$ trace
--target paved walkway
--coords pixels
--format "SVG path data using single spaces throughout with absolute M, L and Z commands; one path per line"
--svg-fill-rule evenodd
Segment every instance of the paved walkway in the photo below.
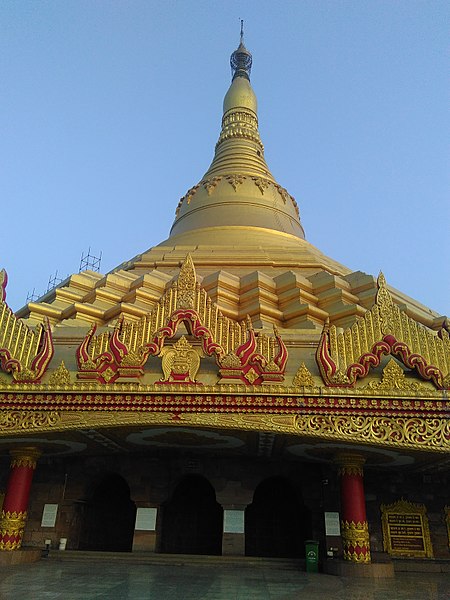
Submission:
M 42 560 L 37 563 L 2 568 L 0 574 L 0 600 L 214 600 L 432 600 L 450 600 L 450 576 L 446 574 L 397 574 L 395 579 L 376 580 L 366 579 L 353 579 L 270 568 L 211 566 L 142 565 L 119 563 L 110 564 L 96 561 L 62 563 L 49 560 Z

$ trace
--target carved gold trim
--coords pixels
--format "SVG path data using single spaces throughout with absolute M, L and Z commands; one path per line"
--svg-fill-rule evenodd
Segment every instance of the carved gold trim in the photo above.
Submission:
M 438 407 L 450 410 L 450 402 L 445 391 L 434 389 L 431 383 L 425 383 L 413 395 L 411 390 L 403 389 L 391 390 L 366 386 L 352 388 L 328 387 L 315 386 L 311 388 L 307 388 L 297 385 L 288 386 L 279 383 L 272 385 L 254 385 L 251 389 L 254 393 L 273 394 L 304 398 L 306 390 L 308 400 L 320 399 L 321 402 L 334 402 L 350 407 L 355 401 L 363 408 L 377 405 L 381 402 L 383 406 L 389 406 L 395 399 L 398 407 L 413 408 L 419 408 L 422 401 L 426 401 L 427 408 L 434 410 Z M 0 377 L 0 399 L 5 399 L 9 393 L 19 393 L 30 392 L 34 395 L 57 391 L 76 392 L 84 391 L 88 393 L 98 391 L 112 393 L 133 393 L 137 392 L 144 393 L 158 392 L 161 390 L 154 384 L 144 384 L 139 380 L 128 382 L 118 381 L 111 384 L 100 383 L 96 380 L 86 381 L 72 381 L 68 384 L 50 385 L 48 381 L 44 383 L 13 383 L 11 379 L 5 380 Z M 231 393 L 249 392 L 249 388 L 244 383 L 229 382 L 206 385 L 202 388 L 202 393 L 224 394 Z M 185 384 L 179 387 L 185 393 L 192 391 L 198 393 L 198 389 L 193 386 L 191 391 Z
M 450 420 L 443 418 L 438 418 L 371 416 L 328 414 L 324 415 L 310 414 L 301 414 L 296 417 L 296 425 L 298 433 L 305 436 L 325 439 L 342 440 L 358 443 L 363 443 L 394 447 L 413 448 L 446 452 L 450 451 Z
M 426 508 L 424 504 L 417 504 L 402 499 L 389 505 L 382 504 L 380 508 L 382 517 L 383 545 L 385 551 L 394 556 L 405 557 L 421 557 L 432 558 L 433 554 Z M 408 550 L 393 547 L 390 527 L 389 518 L 391 514 L 407 515 L 419 517 L 420 527 L 422 532 L 422 536 L 411 536 L 422 539 L 423 544 L 423 550 L 414 549 Z
M 22 539 L 27 516 L 27 512 L 11 512 L 2 510 L 0 521 L 0 550 L 15 550 L 21 547 Z M 9 539 L 5 540 L 5 538 L 11 538 Z
M 2 410 L 0 413 L 0 433 L 7 433 L 13 431 L 29 431 L 35 429 L 42 430 L 51 429 L 58 425 L 60 418 L 58 411 L 20 411 L 10 410 L 6 411 Z
M 155 424 L 211 427 L 221 429 L 231 427 L 239 430 L 272 431 L 315 438 L 386 447 L 423 450 L 438 452 L 448 452 L 450 448 L 450 423 L 446 418 L 388 417 L 331 414 L 253 413 L 248 408 L 246 412 L 180 412 L 171 407 L 160 412 L 152 411 L 100 410 L 52 411 L 46 419 L 43 412 L 38 420 L 34 411 L 17 411 L 18 416 L 15 422 L 11 420 L 7 429 L 0 426 L 0 437 L 18 433 L 37 431 L 64 431 L 73 429 L 90 427 L 97 428 L 128 425 L 148 425 Z
M 359 522 L 341 520 L 341 534 L 343 546 L 343 551 L 344 559 L 349 561 L 361 563 L 367 563 L 371 562 L 370 541 L 367 521 Z

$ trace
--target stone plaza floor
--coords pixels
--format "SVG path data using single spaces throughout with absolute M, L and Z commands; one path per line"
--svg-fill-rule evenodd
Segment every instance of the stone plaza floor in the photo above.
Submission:
M 42 560 L 36 563 L 3 567 L 0 572 L 0 600 L 216 600 L 329 600 L 450 600 L 450 575 L 441 573 L 398 573 L 394 579 L 354 579 L 277 568 L 214 566 L 128 564 L 119 562 L 107 563 L 93 560 L 84 562 L 58 562 L 50 560 Z

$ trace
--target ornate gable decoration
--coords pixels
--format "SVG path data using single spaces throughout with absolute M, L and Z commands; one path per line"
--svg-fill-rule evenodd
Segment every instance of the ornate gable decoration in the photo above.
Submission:
M 323 379 L 327 386 L 344 387 L 353 387 L 358 378 L 363 378 L 368 374 L 370 367 L 377 367 L 384 355 L 392 355 L 402 362 L 408 369 L 415 369 L 421 378 L 431 381 L 438 389 L 450 389 L 450 342 L 449 333 L 443 328 L 436 334 L 411 318 L 394 303 L 386 285 L 385 277 L 381 272 L 378 281 L 378 289 L 375 305 L 360 319 L 350 327 L 339 333 L 335 326 L 325 325 L 316 354 L 316 360 Z
M 166 341 L 174 338 L 181 323 L 185 325 L 190 335 L 200 341 L 203 356 L 214 356 L 222 379 L 237 379 L 246 384 L 259 384 L 265 381 L 283 381 L 288 354 L 287 350 L 276 329 L 274 337 L 255 333 L 250 320 L 237 322 L 223 315 L 197 281 L 192 258 L 188 255 L 182 266 L 178 277 L 160 299 L 150 314 L 137 321 L 129 322 L 120 318 L 113 332 L 105 332 L 95 336 L 96 326 L 94 324 L 77 350 L 78 378 L 98 381 L 102 383 L 111 383 L 122 378 L 136 378 L 143 375 L 145 363 L 150 355 L 161 357 L 164 376 L 159 383 L 195 383 L 195 376 L 199 368 L 201 354 L 182 338 L 168 349 L 164 348 Z
M 7 275 L 4 269 L 0 273 L 0 365 L 1 369 L 12 374 L 14 383 L 39 383 L 52 358 L 54 350 L 50 326 L 47 318 L 35 331 L 31 329 L 16 317 L 6 303 L 6 293 Z

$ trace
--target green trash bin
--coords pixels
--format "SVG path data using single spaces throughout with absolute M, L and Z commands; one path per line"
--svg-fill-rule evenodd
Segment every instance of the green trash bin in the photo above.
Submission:
M 318 565 L 319 555 L 318 551 L 319 547 L 319 542 L 314 540 L 306 540 L 305 543 L 306 570 L 308 572 L 318 572 Z

